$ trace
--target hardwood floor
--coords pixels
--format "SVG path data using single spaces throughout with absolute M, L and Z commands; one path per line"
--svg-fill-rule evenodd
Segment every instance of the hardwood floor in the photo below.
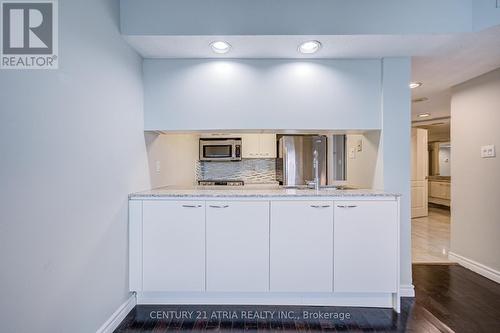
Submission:
M 416 293 L 416 299 L 415 306 L 424 308 L 438 320 L 444 323 L 455 332 L 500 332 L 500 284 L 494 282 L 456 264 L 450 265 L 413 265 L 413 277 Z
M 448 254 L 450 246 L 450 214 L 449 210 L 439 208 L 429 207 L 429 215 L 426 217 L 416 218 L 412 219 L 412 263 L 449 263 Z
M 198 332 L 209 331 L 314 332 L 330 331 L 359 332 L 457 332 L 491 333 L 500 332 L 500 285 L 458 265 L 419 265 L 413 265 L 413 274 L 416 291 L 416 299 L 404 298 L 402 304 L 402 312 L 397 314 L 390 309 L 339 307 L 281 306 L 204 306 L 176 305 L 172 306 L 152 305 L 138 305 L 128 315 L 114 333 L 131 333 L 183 331 Z M 331 314 L 334 318 L 326 319 L 304 319 L 304 311 L 314 314 Z M 261 311 L 260 319 L 249 319 L 248 311 Z M 278 311 L 293 312 L 292 318 L 278 318 Z M 237 318 L 231 318 L 231 311 L 235 311 Z M 204 317 L 206 312 L 207 319 L 196 319 L 197 316 Z M 247 313 L 246 318 L 242 318 L 242 313 Z M 214 319 L 209 318 L 215 313 Z M 274 311 L 274 315 L 269 314 Z

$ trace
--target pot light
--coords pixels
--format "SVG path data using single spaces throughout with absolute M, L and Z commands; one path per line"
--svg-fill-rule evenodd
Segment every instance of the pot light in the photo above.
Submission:
M 226 53 L 230 50 L 231 46 L 230 44 L 224 41 L 215 41 L 210 44 L 210 45 L 212 49 L 215 53 L 222 54 Z
M 410 82 L 409 87 L 411 88 L 409 89 L 414 89 L 419 87 L 422 86 L 423 83 L 421 82 Z
M 312 54 L 316 52 L 321 48 L 321 44 L 319 41 L 313 40 L 311 41 L 307 41 L 302 43 L 298 48 L 299 52 L 305 54 Z
M 418 103 L 428 101 L 428 98 L 426 97 L 422 97 L 420 98 L 412 99 L 412 103 Z
M 425 118 L 431 116 L 431 114 L 429 113 L 422 113 L 417 115 L 419 116 L 417 117 L 421 118 Z

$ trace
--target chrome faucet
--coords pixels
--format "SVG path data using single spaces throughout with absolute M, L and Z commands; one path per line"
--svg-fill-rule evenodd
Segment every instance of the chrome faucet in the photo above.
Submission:
M 316 149 L 313 152 L 313 164 L 314 176 L 314 180 L 310 181 L 306 181 L 307 187 L 311 189 L 319 190 L 320 188 L 319 166 L 318 152 Z
M 313 159 L 314 177 L 314 189 L 319 191 L 320 187 L 319 168 L 319 162 L 318 155 L 318 151 L 315 149 L 313 152 Z

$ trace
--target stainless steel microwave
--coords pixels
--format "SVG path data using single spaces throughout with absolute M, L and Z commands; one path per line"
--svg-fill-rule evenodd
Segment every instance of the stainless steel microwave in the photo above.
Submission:
M 200 161 L 241 161 L 241 146 L 242 142 L 241 138 L 201 138 L 199 142 L 199 157 Z

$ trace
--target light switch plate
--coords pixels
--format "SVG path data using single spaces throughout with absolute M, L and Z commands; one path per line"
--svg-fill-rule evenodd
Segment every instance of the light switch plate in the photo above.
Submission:
M 357 151 L 360 152 L 362 151 L 362 139 L 359 139 L 357 142 Z
M 157 160 L 156 163 L 156 173 L 160 173 L 161 171 L 161 162 Z
M 355 159 L 356 157 L 356 151 L 355 147 L 351 147 L 349 153 L 349 158 L 351 159 Z
M 481 158 L 492 158 L 496 157 L 495 145 L 486 145 L 481 147 Z

